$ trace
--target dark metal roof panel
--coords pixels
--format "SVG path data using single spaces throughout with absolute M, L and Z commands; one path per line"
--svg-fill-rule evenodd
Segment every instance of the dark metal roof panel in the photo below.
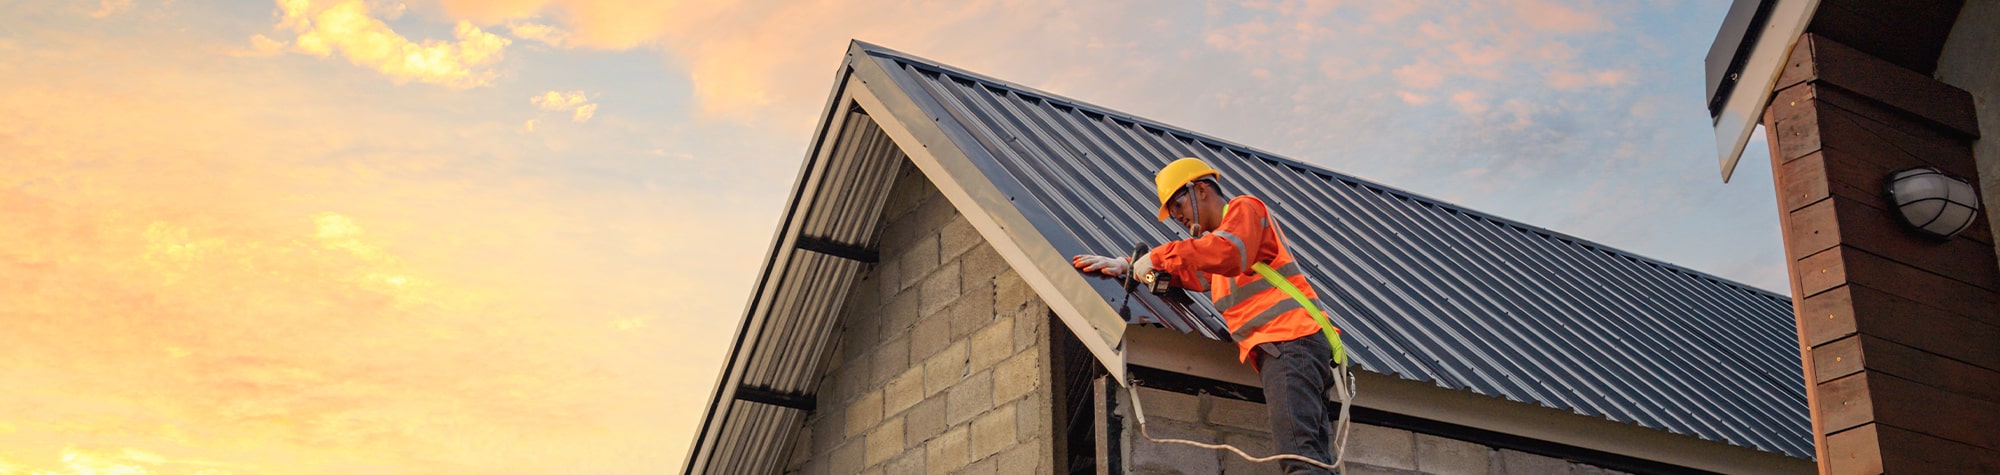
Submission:
M 1807 459 L 1813 452 L 1789 298 L 1582 240 L 1300 163 L 1284 157 L 863 44 L 914 96 L 937 117 L 954 119 L 994 162 L 977 165 L 1019 185 L 1008 192 L 1051 243 L 1083 243 L 1065 253 L 1123 253 L 1136 242 L 1158 243 L 1177 236 L 1169 225 L 1153 220 L 1152 172 L 1177 157 L 1197 156 L 1220 170 L 1226 190 L 1260 197 L 1270 204 L 1297 257 L 1346 334 L 1355 361 L 1366 370 Z M 1221 339 L 1220 319 L 1205 301 L 1182 306 L 1144 298 L 1137 302 L 1165 326 Z M 1100 285 L 1111 305 L 1118 306 L 1124 294 Z

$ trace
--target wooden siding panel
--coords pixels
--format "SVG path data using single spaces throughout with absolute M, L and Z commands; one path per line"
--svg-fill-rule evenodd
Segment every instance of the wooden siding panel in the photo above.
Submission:
M 1804 252 L 1813 253 L 1839 245 L 1850 246 L 1890 260 L 1989 291 L 2000 290 L 2000 263 L 1986 246 L 1969 240 L 1955 239 L 1942 242 L 1910 231 L 1889 211 L 1867 206 L 1844 197 L 1836 197 L 1793 212 L 1791 238 L 1798 241 Z
M 1846 285 L 1803 299 L 1796 308 L 1798 322 L 1805 342 L 1808 346 L 1816 347 L 1840 338 L 1844 338 L 1857 332 L 1855 303 L 1852 294 L 1856 286 Z
M 1944 439 L 1956 441 L 1990 450 L 2000 450 L 2000 426 L 2000 404 L 1953 393 L 1905 379 L 1871 371 L 1848 379 L 1865 378 L 1866 393 L 1872 400 L 1868 405 L 1873 414 L 1875 422 L 1906 429 Z
M 1780 212 L 1790 212 L 1811 205 L 1827 198 L 1830 194 L 1828 171 L 1822 155 L 1818 152 L 1814 152 L 1798 159 L 1777 165 L 1780 169 L 1777 174 Z
M 1820 398 L 1823 414 L 1821 430 L 1830 435 L 1877 420 L 1868 385 L 1869 375 L 1864 372 L 1818 384 L 1813 392 Z
M 1839 278 L 1841 283 L 1851 282 L 1867 286 L 1894 295 L 1930 304 L 1963 315 L 1985 315 L 2000 305 L 2000 294 L 1931 273 L 1860 250 L 1844 245 L 1820 254 L 1836 253 L 1841 265 L 1829 267 L 1826 279 Z M 1827 288 L 1833 287 L 1827 282 L 1819 282 Z
M 1864 362 L 1868 370 L 1917 382 L 1954 394 L 1991 403 L 2000 403 L 2000 372 L 1982 368 L 1867 335 L 1859 335 L 1827 345 L 1831 347 L 1837 345 L 1854 347 L 1853 355 L 1829 364 L 1838 365 L 1850 362 L 1858 371 Z M 1835 359 L 1844 358 L 1836 354 Z
M 1864 358 L 1862 341 L 1864 337 L 1856 335 L 1814 347 L 1812 353 L 1813 361 L 1817 383 L 1821 383 L 1858 373 L 1864 370 Z
M 1895 427 L 1878 424 L 1869 424 L 1828 437 L 1828 467 L 1825 473 L 1847 475 L 1908 474 L 1963 474 L 2000 473 L 2000 451 L 1988 450 Z
M 1934 354 L 1993 370 L 2000 371 L 2000 309 L 1987 308 L 1977 317 L 1955 314 L 1935 306 L 1900 297 L 1863 285 L 1848 285 L 1839 289 L 1837 299 L 1843 299 L 1848 307 L 1838 309 L 1839 300 L 1830 299 L 1823 307 L 1815 307 L 1815 311 L 1834 317 L 1815 334 L 1832 336 L 1820 341 L 1828 341 L 1846 335 L 1839 333 L 1844 325 L 1846 333 L 1861 332 Z M 1830 297 L 1837 292 L 1827 292 Z
M 1895 109 L 1903 111 L 1966 137 L 1978 137 L 1977 121 L 1970 94 L 1963 90 L 1933 79 L 1926 74 L 1903 68 L 1855 49 L 1843 43 L 1816 37 L 1812 42 L 1815 79 L 1822 84 L 1830 84 L 1861 95 Z

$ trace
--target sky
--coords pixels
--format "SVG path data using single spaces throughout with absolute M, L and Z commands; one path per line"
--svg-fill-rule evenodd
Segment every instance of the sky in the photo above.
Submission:
M 562 0 L 0 0 L 0 235 L 0 474 L 311 474 L 662 473 L 680 469 L 850 38 L 857 39 L 1217 137 L 1780 293 L 1788 289 L 1765 144 L 1753 140 L 1730 184 L 1721 183 L 1703 99 L 1702 61 L 1728 4 L 1723 0 L 1244 1 Z

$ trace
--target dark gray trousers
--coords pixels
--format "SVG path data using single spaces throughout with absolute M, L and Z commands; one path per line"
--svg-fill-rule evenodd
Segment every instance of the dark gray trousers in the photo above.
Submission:
M 1332 431 L 1328 397 L 1332 381 L 1332 352 L 1329 342 L 1322 333 L 1314 334 L 1289 341 L 1259 344 L 1256 354 L 1275 446 L 1279 452 L 1299 455 L 1331 464 L 1330 443 Z M 1322 468 L 1294 460 L 1280 460 L 1281 466 L 1286 474 L 1325 474 L 1330 472 Z

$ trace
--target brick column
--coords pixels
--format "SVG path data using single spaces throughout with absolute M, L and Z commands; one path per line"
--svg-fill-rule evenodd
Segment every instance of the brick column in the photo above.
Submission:
M 1807 33 L 1791 53 L 1765 114 L 1792 283 L 1799 337 L 1805 355 L 1808 395 L 1822 473 L 1849 474 L 1908 473 L 2000 473 L 2000 264 L 1996 263 L 1991 230 L 1983 216 L 1959 237 L 1941 241 L 1907 230 L 1885 198 L 1886 179 L 1893 170 L 1928 165 L 1971 180 L 1977 177 L 1970 144 L 1978 135 L 1971 96 L 1964 91 L 1820 36 Z

